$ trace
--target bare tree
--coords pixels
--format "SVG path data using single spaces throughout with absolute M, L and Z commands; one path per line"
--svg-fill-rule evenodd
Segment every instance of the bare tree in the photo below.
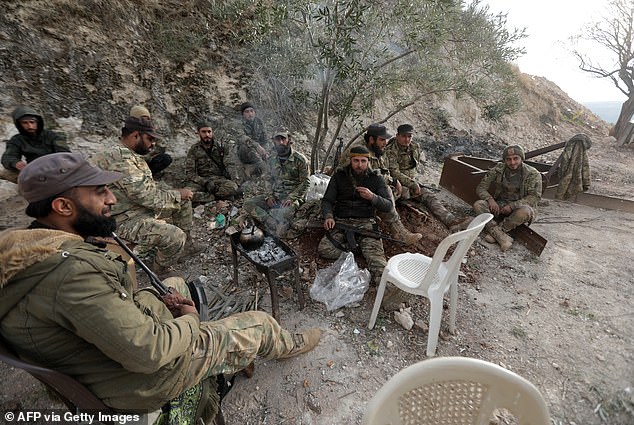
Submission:
M 599 78 L 608 78 L 628 98 L 623 104 L 617 121 L 610 133 L 622 144 L 627 143 L 629 139 L 630 127 L 629 123 L 634 113 L 634 0 L 611 0 L 603 18 L 592 24 L 581 34 L 570 38 L 575 46 L 573 53 L 579 61 L 579 68 Z M 610 60 L 606 63 L 585 52 L 590 50 L 587 45 L 595 45 L 599 44 L 601 51 L 609 52 Z M 584 42 L 588 43 L 584 49 L 579 46 Z

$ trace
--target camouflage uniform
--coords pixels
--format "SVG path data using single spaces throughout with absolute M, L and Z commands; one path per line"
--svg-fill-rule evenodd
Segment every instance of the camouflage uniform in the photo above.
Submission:
M 530 224 L 536 216 L 538 203 L 541 198 L 542 188 L 542 181 L 541 174 L 533 167 L 522 162 L 521 167 L 516 177 L 512 177 L 504 162 L 501 162 L 488 171 L 476 188 L 476 193 L 480 200 L 476 201 L 473 206 L 474 211 L 478 214 L 489 212 L 488 200 L 492 198 L 502 207 L 509 204 L 513 210 L 511 214 L 505 217 L 501 225 L 503 231 L 507 232 L 524 223 Z M 493 192 L 488 191 L 493 187 Z
M 324 219 L 331 218 L 356 227 L 373 230 L 375 223 L 374 217 L 376 210 L 386 212 L 393 208 L 390 192 L 383 179 L 377 172 L 369 170 L 367 175 L 358 183 L 353 176 L 351 165 L 337 170 L 330 180 L 322 201 L 322 215 Z M 370 272 L 377 284 L 380 280 L 384 268 L 387 263 L 381 240 L 363 236 L 358 242 L 361 252 L 367 263 Z M 326 235 L 319 242 L 318 251 L 319 255 L 325 258 L 332 259 L 338 258 L 343 251 L 330 241 Z M 375 194 L 374 199 L 370 202 L 357 195 L 355 189 L 359 185 L 367 188 Z M 338 230 L 334 230 L 331 234 L 333 238 L 346 248 L 346 234 Z
M 56 152 L 71 152 L 67 145 L 65 135 L 44 129 L 44 121 L 41 115 L 36 111 L 29 107 L 18 107 L 13 111 L 12 116 L 15 125 L 20 133 L 15 135 L 7 142 L 6 148 L 1 158 L 1 163 L 5 170 L 0 170 L 0 178 L 16 183 L 19 172 L 14 166 L 23 159 L 28 163 L 39 157 Z M 35 138 L 23 130 L 18 120 L 28 115 L 35 117 L 38 123 L 37 135 Z
M 94 163 L 104 170 L 123 172 L 125 177 L 109 186 L 118 201 L 112 208 L 112 214 L 116 219 L 119 236 L 136 244 L 135 250 L 141 258 L 153 257 L 157 264 L 164 267 L 174 264 L 183 250 L 187 236 L 191 230 L 193 217 L 191 201 L 181 200 L 180 193 L 154 181 L 150 170 L 143 157 L 124 146 L 119 145 L 92 157 Z M 170 220 L 172 224 L 165 223 L 165 219 Z
M 214 138 L 211 148 L 206 148 L 200 141 L 192 146 L 189 150 L 186 157 L 185 171 L 187 182 L 187 186 L 191 188 L 194 193 L 193 202 L 208 202 L 214 200 L 216 196 L 222 198 L 233 196 L 237 194 L 239 186 L 232 178 L 231 165 L 227 159 L 231 156 L 227 144 L 218 141 Z
M 264 128 L 264 125 L 261 119 L 257 117 L 252 118 L 254 119 L 248 120 L 243 118 L 243 125 L 245 134 L 252 140 L 256 142 L 261 146 L 268 152 L 270 152 L 272 148 L 270 140 L 266 135 Z
M 297 209 L 304 201 L 309 185 L 309 178 L 308 159 L 302 154 L 291 149 L 290 156 L 283 163 L 275 152 L 268 160 L 268 168 L 270 172 L 270 186 L 265 194 L 252 197 L 245 200 L 244 209 L 250 215 L 279 233 L 283 233 L 280 228 L 288 227 Z M 275 207 L 271 209 L 266 200 L 272 197 L 279 203 L 287 199 L 293 201 L 289 207 Z
M 393 138 L 386 148 L 385 154 L 388 158 L 389 170 L 391 175 L 399 180 L 403 188 L 400 199 L 405 200 L 410 199 L 412 193 L 417 187 L 421 187 L 421 194 L 414 199 L 424 204 L 432 213 L 435 216 L 448 227 L 455 223 L 456 217 L 444 207 L 431 191 L 418 185 L 420 184 L 415 180 L 418 174 L 417 169 L 420 162 L 421 153 L 421 149 L 419 144 L 415 142 L 410 143 L 409 146 L 402 146 Z

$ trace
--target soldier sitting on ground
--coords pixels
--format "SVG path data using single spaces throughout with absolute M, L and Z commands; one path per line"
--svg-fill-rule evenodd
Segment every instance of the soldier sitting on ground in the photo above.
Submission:
M 421 154 L 421 149 L 419 143 L 411 143 L 414 130 L 413 126 L 409 124 L 403 124 L 397 127 L 397 135 L 389 143 L 385 151 L 388 161 L 390 174 L 400 182 L 403 188 L 399 200 L 405 200 L 412 199 L 421 203 L 428 208 L 430 212 L 449 228 L 451 233 L 466 229 L 472 218 L 457 218 L 454 214 L 447 210 L 431 191 L 421 185 L 418 180 L 420 176 L 418 170 Z
M 476 193 L 480 200 L 476 201 L 473 206 L 474 211 L 478 214 L 491 212 L 496 218 L 488 223 L 485 228 L 489 234 L 486 239 L 490 243 L 498 242 L 502 251 L 508 250 L 512 245 L 513 239 L 507 233 L 524 223 L 529 225 L 536 217 L 538 203 L 541 198 L 542 190 L 542 181 L 541 174 L 535 168 L 524 163 L 525 154 L 523 148 L 517 145 L 513 145 L 505 148 L 503 152 L 503 162 L 499 163 L 488 171 L 476 188 Z M 500 224 L 495 223 L 502 220 Z
M 159 136 L 155 132 L 151 121 L 142 118 L 128 117 L 122 130 L 121 143 L 95 155 L 93 161 L 103 169 L 122 172 L 125 176 L 110 186 L 119 202 L 112 209 L 112 213 L 116 220 L 120 236 L 129 241 L 137 244 L 135 249 L 140 257 L 153 260 L 150 267 L 159 275 L 167 273 L 180 257 L 190 255 L 202 250 L 206 247 L 192 240 L 191 231 L 193 222 L 192 199 L 192 191 L 186 188 L 170 189 L 155 182 L 143 155 L 147 154 Z
M 283 130 L 278 130 L 273 137 L 274 151 L 268 162 L 268 167 L 270 175 L 265 179 L 271 182 L 265 193 L 246 199 L 244 203 L 244 208 L 247 213 L 265 225 L 267 229 L 282 237 L 286 236 L 298 207 L 304 202 L 309 185 L 309 176 L 308 161 L 306 157 L 292 148 L 289 131 Z
M 16 183 L 19 173 L 27 164 L 35 159 L 45 155 L 57 152 L 69 152 L 70 150 L 67 145 L 65 135 L 59 133 L 44 129 L 44 121 L 41 114 L 29 107 L 21 106 L 15 109 L 12 113 L 12 117 L 15 125 L 19 133 L 13 136 L 7 143 L 5 151 L 2 156 L 1 162 L 4 169 L 0 171 L 0 178 Z
M 202 121 L 197 126 L 197 133 L 200 140 L 189 149 L 186 158 L 185 171 L 188 187 L 192 188 L 194 195 L 193 202 L 198 203 L 210 202 L 216 199 L 233 199 L 241 194 L 239 186 L 231 172 L 236 167 L 231 162 L 231 156 L 230 147 L 221 140 L 216 140 L 212 124 L 208 121 Z
M 401 196 L 402 185 L 395 177 L 390 174 L 389 160 L 386 156 L 384 150 L 387 144 L 388 139 L 392 137 L 387 131 L 385 126 L 377 124 L 372 124 L 367 128 L 363 141 L 353 144 L 353 147 L 358 146 L 362 146 L 366 148 L 370 151 L 369 162 L 369 166 L 380 174 L 390 189 L 390 198 L 392 201 L 392 208 L 386 212 L 379 212 L 379 216 L 387 225 L 393 237 L 402 240 L 408 245 L 413 245 L 423 236 L 419 233 L 413 233 L 406 229 L 402 223 L 395 207 L 395 199 Z M 348 150 L 342 155 L 340 163 L 343 166 L 349 164 L 350 158 L 349 154 L 350 150 Z

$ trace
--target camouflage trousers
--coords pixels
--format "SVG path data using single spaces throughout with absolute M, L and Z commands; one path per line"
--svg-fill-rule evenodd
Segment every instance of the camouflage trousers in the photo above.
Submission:
M 158 265 L 166 267 L 175 264 L 183 250 L 187 237 L 192 227 L 193 216 L 192 205 L 190 201 L 185 201 L 180 204 L 181 208 L 171 214 L 162 214 L 157 217 L 151 213 L 142 213 L 130 217 L 125 214 L 117 217 L 117 231 L 119 236 L 136 244 L 134 251 L 143 259 L 153 258 Z M 166 222 L 165 219 L 169 219 L 172 224 Z
M 357 235 L 356 240 L 361 252 L 367 263 L 368 269 L 377 285 L 380 281 L 384 269 L 387 263 L 382 242 L 382 240 L 368 237 L 358 237 Z M 318 254 L 324 258 L 331 259 L 337 259 L 343 251 L 332 243 L 325 235 L 321 240 L 318 246 Z M 373 230 L 374 219 L 362 218 L 337 218 L 336 221 L 359 228 Z M 335 229 L 332 232 L 332 237 L 345 248 L 349 248 L 346 239 L 345 233 Z
M 528 226 L 535 219 L 535 213 L 532 207 L 524 205 L 512 210 L 510 215 L 505 216 L 503 215 L 499 215 L 495 217 L 495 221 L 503 220 L 500 225 L 505 232 L 508 232 L 526 222 Z M 474 203 L 473 208 L 477 214 L 488 213 L 490 212 L 488 202 L 483 200 L 479 200 Z M 492 221 L 487 224 L 486 228 L 490 229 L 496 224 Z M 500 207 L 504 206 L 500 203 Z
M 17 173 L 17 172 L 0 167 L 0 179 L 6 180 L 13 183 L 17 184 L 17 181 L 19 173 Z
M 421 188 L 421 195 L 415 197 L 411 196 L 411 192 L 409 188 L 403 187 L 402 193 L 400 199 L 405 200 L 412 199 L 422 204 L 437 218 L 444 224 L 449 227 L 456 221 L 456 217 L 451 212 L 447 210 L 431 191 L 425 188 Z
M 268 195 L 259 195 L 245 199 L 243 206 L 244 210 L 252 217 L 267 227 L 267 230 L 274 231 L 279 227 L 284 226 L 289 227 L 300 203 L 296 201 L 287 207 L 278 207 L 270 208 L 267 203 Z
M 281 328 L 275 319 L 267 313 L 258 311 L 250 311 L 235 314 L 221 320 L 200 322 L 199 333 L 192 350 L 192 357 L 183 386 L 183 391 L 194 386 L 208 377 L 223 374 L 234 374 L 245 368 L 258 357 L 262 357 L 268 360 L 275 359 L 290 352 L 294 347 L 292 335 L 287 331 Z M 155 294 L 154 289 L 139 291 L 136 296 L 137 301 L 143 306 L 147 306 L 152 311 L 158 311 L 157 302 L 162 303 Z M 163 282 L 166 286 L 174 288 L 189 299 L 190 295 L 183 278 L 173 277 L 167 279 Z
M 210 192 L 205 186 L 189 181 L 186 186 L 194 192 L 193 202 L 199 203 L 212 201 L 216 198 L 228 198 L 237 194 L 239 187 L 235 181 L 218 176 L 212 176 L 207 179 L 213 183 Z

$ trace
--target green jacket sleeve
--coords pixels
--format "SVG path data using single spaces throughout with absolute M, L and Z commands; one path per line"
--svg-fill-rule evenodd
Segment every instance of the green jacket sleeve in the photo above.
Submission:
M 15 167 L 15 164 L 21 160 L 22 156 L 19 145 L 14 139 L 10 139 L 10 140 L 6 142 L 6 147 L 1 159 L 1 163 L 6 169 L 17 172 L 18 171 Z
M 401 184 L 401 185 L 410 189 L 414 190 L 418 185 L 416 181 L 400 171 L 400 165 L 398 155 L 398 147 L 396 146 L 396 142 L 394 142 L 394 145 L 390 146 L 386 151 L 386 155 L 388 158 L 388 163 L 389 167 L 390 175 L 398 180 Z
M 489 192 L 491 185 L 496 179 L 498 173 L 497 166 L 488 171 L 477 186 L 476 189 L 476 194 L 479 199 L 487 201 L 491 198 L 494 198 L 494 195 Z
M 167 308 L 160 304 L 164 311 L 151 312 L 145 307 L 141 309 L 134 300 L 133 295 L 124 289 L 120 282 L 121 276 L 111 269 L 101 267 L 97 262 L 89 259 L 82 259 L 74 262 L 65 282 L 56 295 L 54 311 L 55 319 L 69 330 L 95 346 L 107 356 L 118 362 L 128 371 L 151 374 L 182 356 L 190 353 L 199 333 L 199 319 L 197 315 L 191 314 L 174 319 L 166 320 L 161 318 L 170 317 Z

